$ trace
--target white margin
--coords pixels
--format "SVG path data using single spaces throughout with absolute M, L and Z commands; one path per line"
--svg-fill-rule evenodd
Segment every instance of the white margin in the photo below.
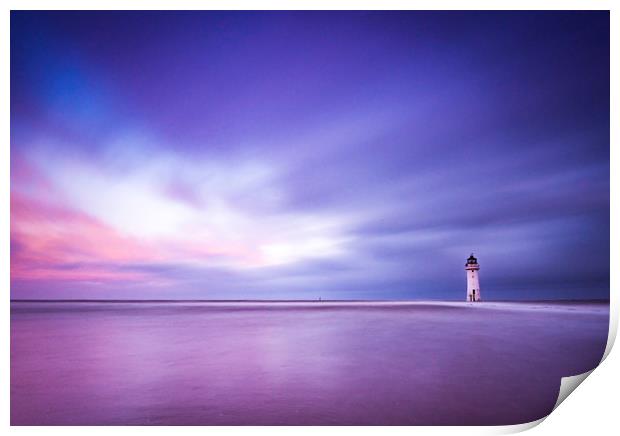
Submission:
M 610 230 L 611 252 L 610 327 L 607 345 L 603 359 L 608 357 L 614 343 L 618 326 L 618 301 L 619 278 L 614 266 L 619 266 L 620 242 L 616 223 L 620 222 L 618 202 L 620 176 L 613 171 L 618 169 L 619 148 L 618 137 L 618 104 L 620 98 L 617 80 L 619 76 L 619 39 L 620 9 L 610 0 L 469 0 L 419 0 L 415 1 L 397 0 L 367 1 L 315 0 L 280 1 L 276 0 L 178 0 L 174 1 L 156 0 L 145 1 L 135 0 L 91 0 L 84 2 L 73 0 L 11 0 L 3 2 L 4 8 L 0 26 L 0 59 L 4 59 L 0 67 L 0 96 L 3 102 L 0 123 L 5 143 L 0 150 L 0 274 L 3 291 L 8 296 L 10 287 L 9 253 L 10 231 L 10 151 L 10 71 L 10 10 L 68 10 L 72 9 L 161 10 L 201 9 L 222 10 L 314 10 L 318 9 L 419 10 L 611 10 L 611 131 Z M 112 432 L 123 434 L 166 434 L 172 432 L 180 434 L 197 434 L 206 431 L 234 435 L 251 433 L 256 435 L 301 434 L 314 434 L 318 429 L 311 427 L 88 427 L 88 433 L 106 435 Z M 530 423 L 499 427 L 320 427 L 319 431 L 328 433 L 373 434 L 377 433 L 404 434 L 418 433 L 429 434 L 452 434 L 456 432 L 463 434 L 502 434 L 520 432 L 536 426 L 544 421 L 546 417 Z M 4 391 L 0 397 L 0 421 L 3 427 L 9 427 L 10 419 L 10 392 L 9 388 L 10 360 L 10 299 L 5 297 L 2 301 L 2 352 L 4 356 L 0 364 L 0 374 Z M 10 431 L 16 434 L 83 434 L 85 427 L 10 427 Z M 565 390 L 571 386 L 575 387 L 595 370 L 569 378 L 568 382 L 562 381 Z M 555 404 L 557 408 L 567 396 L 565 396 Z

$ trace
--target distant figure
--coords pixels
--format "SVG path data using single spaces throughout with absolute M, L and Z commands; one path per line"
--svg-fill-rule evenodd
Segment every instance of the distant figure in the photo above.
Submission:
M 481 301 L 480 294 L 480 288 L 479 281 L 478 272 L 480 268 L 476 258 L 472 253 L 468 259 L 465 265 L 467 276 L 467 302 L 474 302 Z

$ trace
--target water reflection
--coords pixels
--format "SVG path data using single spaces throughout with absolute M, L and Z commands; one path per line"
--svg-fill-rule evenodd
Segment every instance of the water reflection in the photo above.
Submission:
M 535 420 L 550 411 L 556 399 L 561 376 L 583 372 L 595 366 L 602 356 L 607 336 L 608 306 L 600 304 L 549 305 L 545 308 L 511 310 L 508 305 L 475 309 L 462 305 L 337 305 L 297 304 L 101 303 L 12 303 L 11 328 L 11 424 L 462 424 L 509 424 Z

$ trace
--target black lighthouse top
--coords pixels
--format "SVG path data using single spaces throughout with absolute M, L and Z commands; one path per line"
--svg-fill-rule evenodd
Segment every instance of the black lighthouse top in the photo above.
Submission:
M 477 259 L 478 258 L 474 257 L 473 253 L 472 253 L 467 260 L 467 261 L 466 265 L 477 264 Z

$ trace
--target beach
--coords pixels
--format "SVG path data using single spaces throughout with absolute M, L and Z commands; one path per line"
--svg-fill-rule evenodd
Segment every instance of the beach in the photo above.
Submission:
M 609 305 L 605 302 L 201 302 L 11 302 L 11 425 L 494 425 L 527 423 L 547 415 L 556 403 L 561 377 L 584 373 L 599 364 L 607 341 Z

